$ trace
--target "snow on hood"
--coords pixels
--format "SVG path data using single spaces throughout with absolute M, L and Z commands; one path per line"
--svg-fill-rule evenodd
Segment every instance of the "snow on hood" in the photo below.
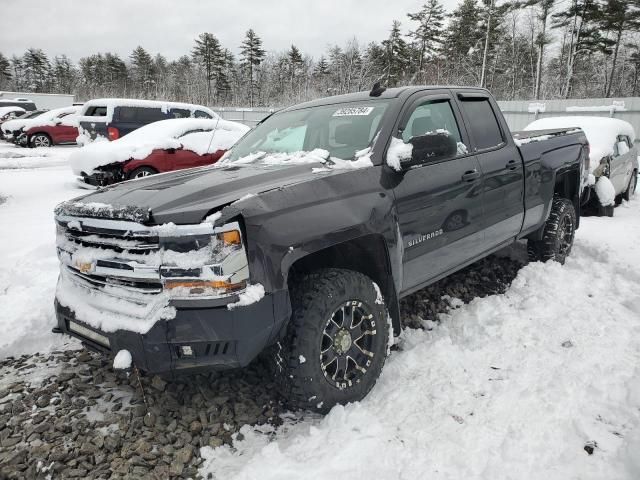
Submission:
M 22 128 L 26 130 L 31 128 L 45 126 L 56 126 L 56 119 L 57 119 L 64 115 L 61 119 L 61 124 L 69 126 L 77 126 L 77 114 L 81 107 L 79 106 L 73 106 L 69 107 L 64 107 L 50 110 L 30 119 L 16 119 L 5 122 L 2 125 L 2 130 L 8 132 L 14 131 Z
M 112 142 L 106 141 L 98 141 L 90 143 L 70 155 L 69 162 L 75 175 L 79 175 L 84 172 L 89 174 L 98 167 L 115 163 L 124 162 L 131 159 L 144 159 L 156 149 L 182 148 L 192 151 L 199 155 L 228 149 L 250 129 L 246 126 L 235 122 L 218 119 L 183 118 L 163 120 L 146 125 Z
M 617 136 L 622 135 L 629 136 L 633 143 L 635 140 L 635 132 L 633 126 L 627 122 L 622 120 L 608 117 L 566 116 L 561 117 L 550 117 L 537 120 L 529 124 L 524 130 L 527 131 L 577 127 L 583 130 L 589 142 L 590 148 L 590 171 L 593 172 L 600 164 L 601 159 L 606 156 L 613 154 Z
M 17 106 L 8 106 L 4 107 L 0 107 L 0 119 L 5 115 L 12 112 L 21 114 L 25 112 L 25 111 L 26 110 L 21 107 Z
M 111 122 L 113 118 L 113 114 L 116 107 L 137 107 L 156 108 L 160 107 L 162 111 L 166 113 L 171 109 L 182 109 L 190 111 L 192 115 L 195 110 L 203 111 L 211 115 L 214 120 L 220 117 L 210 109 L 200 105 L 176 102 L 147 100 L 112 98 L 105 98 L 91 100 L 85 103 L 79 113 L 79 121 L 96 122 Z M 106 116 L 99 117 L 93 116 L 83 116 L 88 109 L 95 106 L 106 107 L 107 109 Z

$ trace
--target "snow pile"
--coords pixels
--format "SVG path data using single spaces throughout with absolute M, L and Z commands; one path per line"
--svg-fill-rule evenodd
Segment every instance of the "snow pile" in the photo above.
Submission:
M 244 426 L 232 445 L 200 450 L 206 460 L 199 472 L 204 478 L 210 472 L 214 479 L 267 479 L 384 478 L 500 479 L 515 478 L 637 480 L 640 439 L 640 400 L 631 393 L 640 380 L 640 294 L 638 288 L 639 277 L 628 269 L 629 260 L 639 261 L 640 203 L 634 201 L 615 218 L 583 218 L 574 250 L 566 265 L 533 263 L 523 268 L 506 294 L 479 298 L 444 315 L 432 330 L 405 330 L 400 340 L 400 349 L 391 355 L 375 388 L 362 402 L 334 408 L 326 417 L 292 414 L 283 417 L 283 426 Z M 583 448 L 590 441 L 598 444 L 590 457 Z
M 230 304 L 229 303 L 227 307 L 230 311 L 236 308 L 253 304 L 257 302 L 263 298 L 265 294 L 265 290 L 262 284 L 256 284 L 248 285 L 243 293 L 240 294 L 237 302 Z
M 68 157 L 75 148 L 72 146 L 63 146 L 39 147 L 26 149 L 13 144 L 5 143 L 0 143 L 0 170 L 5 169 L 40 168 L 44 168 L 59 165 L 68 165 Z
M 83 104 L 82 109 L 79 113 L 79 121 L 87 122 L 100 123 L 111 122 L 113 119 L 113 115 L 116 107 L 131 107 L 154 108 L 160 108 L 163 113 L 168 113 L 171 109 L 188 110 L 193 117 L 194 111 L 200 111 L 205 112 L 210 115 L 212 119 L 216 119 L 220 117 L 209 108 L 199 105 L 177 102 L 146 100 L 112 98 L 105 98 L 101 99 L 93 99 Z M 90 109 L 95 107 L 106 107 L 106 116 L 87 116 L 85 115 Z
M 132 358 L 131 353 L 127 350 L 120 350 L 116 355 L 113 361 L 113 368 L 115 369 L 126 370 L 131 368 L 132 362 Z
M 111 164 L 124 162 L 131 159 L 144 159 L 157 149 L 178 149 L 182 148 L 193 151 L 199 155 L 228 149 L 250 129 L 239 123 L 218 119 L 181 118 L 158 121 L 144 126 L 112 142 L 104 141 L 90 143 L 71 155 L 69 161 L 74 174 L 79 175 L 83 172 L 89 174 L 99 167 Z
M 405 143 L 401 138 L 392 137 L 388 152 L 387 150 L 386 162 L 390 167 L 397 171 L 401 171 L 401 161 L 411 159 L 412 149 L 413 151 L 413 145 L 409 143 Z
M 77 127 L 77 116 L 75 115 L 81 107 L 76 106 L 54 109 L 50 110 L 30 119 L 16 119 L 7 121 L 2 124 L 2 129 L 6 136 L 10 132 L 21 129 L 27 130 L 35 127 L 50 126 L 54 126 L 58 124 Z
M 597 181 L 595 185 L 595 191 L 600 202 L 602 206 L 609 206 L 614 205 L 615 201 L 615 189 L 611 181 L 606 176 L 601 176 Z
M 223 161 L 217 163 L 219 167 L 227 166 L 231 164 L 236 165 L 258 163 L 266 165 L 297 165 L 304 164 L 325 163 L 330 154 L 327 150 L 317 148 L 309 152 L 301 151 L 287 153 L 281 152 L 268 153 L 263 151 L 259 151 L 234 160 L 223 159 Z
M 635 140 L 635 132 L 633 126 L 627 122 L 619 119 L 603 117 L 569 116 L 567 117 L 552 117 L 540 119 L 531 123 L 524 129 L 525 131 L 580 127 L 584 132 L 590 144 L 590 172 L 593 172 L 600 164 L 602 158 L 613 154 L 618 135 L 628 135 L 633 143 Z

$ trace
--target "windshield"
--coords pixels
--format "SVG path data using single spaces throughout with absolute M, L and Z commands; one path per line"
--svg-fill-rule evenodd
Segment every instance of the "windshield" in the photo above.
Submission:
M 317 149 L 326 150 L 331 157 L 347 160 L 354 159 L 356 153 L 368 147 L 379 130 L 382 118 L 389 104 L 389 99 L 354 103 L 327 105 L 275 114 L 247 134 L 234 146 L 226 160 L 232 162 L 252 155 L 257 159 L 265 157 L 255 153 L 276 154 L 290 154 L 296 152 L 311 152 Z

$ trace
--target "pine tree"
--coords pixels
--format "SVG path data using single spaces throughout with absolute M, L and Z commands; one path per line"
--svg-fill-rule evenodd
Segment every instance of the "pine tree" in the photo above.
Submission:
M 630 32 L 636 32 L 640 30 L 640 0 L 606 0 L 604 7 L 601 11 L 601 16 L 596 21 L 600 30 L 612 34 L 614 38 L 609 42 L 613 48 L 612 55 L 613 55 L 611 69 L 609 75 L 605 79 L 605 97 L 609 97 L 611 94 L 619 51 L 625 31 Z
M 245 39 L 240 47 L 241 65 L 247 72 L 249 91 L 249 98 L 250 106 L 253 107 L 254 90 L 256 86 L 254 76 L 254 69 L 260 65 L 264 59 L 266 54 L 265 50 L 262 49 L 262 41 L 252 29 L 250 29 L 246 32 Z
M 52 71 L 54 78 L 54 82 L 55 92 L 71 94 L 75 83 L 76 73 L 75 68 L 70 59 L 65 55 L 60 56 L 55 56 L 53 64 Z
M 26 85 L 29 90 L 35 92 L 44 92 L 48 91 L 48 83 L 50 76 L 50 63 L 45 53 L 40 49 L 29 48 L 22 57 L 22 63 L 23 73 Z
M 9 83 L 12 77 L 11 70 L 11 65 L 9 60 L 0 52 L 0 88 L 5 88 Z
M 290 82 L 292 91 L 296 90 L 295 89 L 295 81 L 298 75 L 300 67 L 303 63 L 302 55 L 299 50 L 295 45 L 291 45 L 291 49 L 287 53 L 287 60 L 289 72 Z
M 132 72 L 134 80 L 141 86 L 144 97 L 148 97 L 152 88 L 155 84 L 154 75 L 155 72 L 153 59 L 149 53 L 141 46 L 137 46 L 133 51 L 130 56 L 132 67 Z
M 388 38 L 382 42 L 385 52 L 385 67 L 386 84 L 390 86 L 395 86 L 401 81 L 405 74 L 409 59 L 409 54 L 407 45 L 402 36 L 400 29 L 400 21 L 393 21 L 392 27 Z
M 417 69 L 420 77 L 420 81 L 424 82 L 424 64 L 427 54 L 433 55 L 441 44 L 443 40 L 443 34 L 444 30 L 443 26 L 445 17 L 444 7 L 440 4 L 438 0 L 430 0 L 424 4 L 419 12 L 407 14 L 410 20 L 418 23 L 417 28 L 409 32 L 408 36 L 414 40 L 418 46 L 418 64 Z
M 212 94 L 211 82 L 220 77 L 219 71 L 224 68 L 224 54 L 219 41 L 212 33 L 203 33 L 195 40 L 196 44 L 192 52 L 192 56 L 198 63 L 204 67 L 205 71 L 205 76 L 207 83 L 207 104 L 211 105 L 211 92 Z

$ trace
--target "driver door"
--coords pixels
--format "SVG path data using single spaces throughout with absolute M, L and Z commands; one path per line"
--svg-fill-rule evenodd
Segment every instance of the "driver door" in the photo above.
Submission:
M 398 182 L 394 189 L 403 247 L 403 291 L 416 289 L 431 279 L 455 268 L 483 252 L 483 234 L 480 227 L 483 213 L 481 198 L 482 174 L 476 157 L 466 151 L 467 135 L 457 107 L 448 94 L 430 95 L 418 94 L 419 98 L 411 101 L 402 116 L 394 135 L 405 143 L 422 143 L 422 148 L 415 148 L 410 162 L 403 163 Z M 422 142 L 417 137 L 440 135 L 436 141 L 432 138 Z M 433 150 L 429 150 L 429 144 L 436 146 Z

